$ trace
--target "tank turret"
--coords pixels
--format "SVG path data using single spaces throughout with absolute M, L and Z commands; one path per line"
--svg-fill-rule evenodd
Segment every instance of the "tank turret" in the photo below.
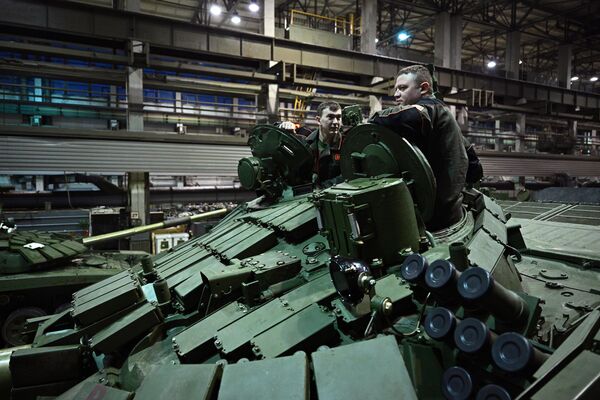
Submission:
M 308 191 L 312 186 L 313 155 L 307 144 L 300 139 L 284 131 L 273 125 L 258 125 L 250 133 L 248 143 L 253 155 L 240 160 L 238 164 L 238 174 L 242 187 L 248 190 L 255 190 L 260 195 L 264 195 L 271 199 L 275 199 L 282 195 L 287 190 L 308 184 Z

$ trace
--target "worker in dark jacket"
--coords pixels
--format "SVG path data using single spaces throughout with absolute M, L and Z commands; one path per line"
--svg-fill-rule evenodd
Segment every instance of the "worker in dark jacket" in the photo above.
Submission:
M 341 181 L 340 158 L 340 151 L 342 143 L 341 127 L 342 113 L 340 105 L 336 102 L 325 102 L 318 105 L 316 120 L 319 125 L 317 129 L 312 132 L 306 137 L 306 141 L 313 152 L 314 157 L 313 182 L 322 187 L 328 187 Z
M 434 215 L 427 224 L 428 230 L 440 230 L 458 222 L 462 216 L 462 191 L 467 173 L 468 161 L 461 131 L 454 117 L 443 102 L 432 95 L 432 77 L 426 67 L 419 65 L 414 65 L 401 69 L 396 81 L 395 92 L 396 106 L 375 113 L 369 122 L 385 126 L 401 135 L 422 151 L 431 166 L 436 179 L 437 187 Z
M 314 155 L 313 178 L 313 182 L 316 186 L 323 187 L 328 187 L 333 185 L 342 181 L 340 166 L 340 151 L 342 143 L 341 127 L 342 111 L 338 102 L 323 102 L 318 106 L 316 120 L 318 124 L 318 128 L 309 133 L 304 139 L 309 146 Z M 298 134 L 298 129 L 292 122 L 284 121 L 278 125 L 280 128 L 293 131 Z

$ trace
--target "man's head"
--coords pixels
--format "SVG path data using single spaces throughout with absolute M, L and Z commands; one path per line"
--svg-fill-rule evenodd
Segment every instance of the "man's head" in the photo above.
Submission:
M 325 139 L 330 144 L 333 139 L 339 132 L 341 124 L 342 112 L 340 105 L 336 102 L 323 102 L 318 106 L 316 119 L 319 125 L 321 136 L 321 140 Z
M 422 97 L 430 95 L 433 87 L 431 75 L 427 68 L 421 65 L 413 65 L 401 69 L 396 80 L 394 97 L 398 105 L 409 105 L 414 104 L 419 101 Z

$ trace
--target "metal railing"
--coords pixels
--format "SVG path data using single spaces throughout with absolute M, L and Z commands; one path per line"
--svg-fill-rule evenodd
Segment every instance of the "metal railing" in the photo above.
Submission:
M 356 35 L 355 29 L 359 30 L 361 29 L 357 26 L 358 18 L 354 18 L 353 14 L 350 14 L 348 20 L 344 17 L 330 17 L 307 12 L 300 10 L 293 9 L 290 13 L 290 20 L 289 25 L 299 24 L 300 21 L 310 24 L 311 20 L 318 29 L 319 25 L 319 22 L 325 22 L 333 26 L 333 32 L 348 35 Z

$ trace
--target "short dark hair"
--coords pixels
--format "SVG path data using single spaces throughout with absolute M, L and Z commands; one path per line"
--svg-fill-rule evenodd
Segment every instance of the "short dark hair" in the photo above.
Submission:
M 340 109 L 341 109 L 341 107 L 339 103 L 332 101 L 328 101 L 320 104 L 317 109 L 317 115 L 318 117 L 322 117 L 323 109 L 324 111 L 327 107 L 328 108 L 332 111 L 336 111 Z
M 432 91 L 433 89 L 433 80 L 430 72 L 425 66 L 421 65 L 413 65 L 402 68 L 397 75 L 410 74 L 415 74 L 415 82 L 419 85 L 424 82 L 428 82 Z

